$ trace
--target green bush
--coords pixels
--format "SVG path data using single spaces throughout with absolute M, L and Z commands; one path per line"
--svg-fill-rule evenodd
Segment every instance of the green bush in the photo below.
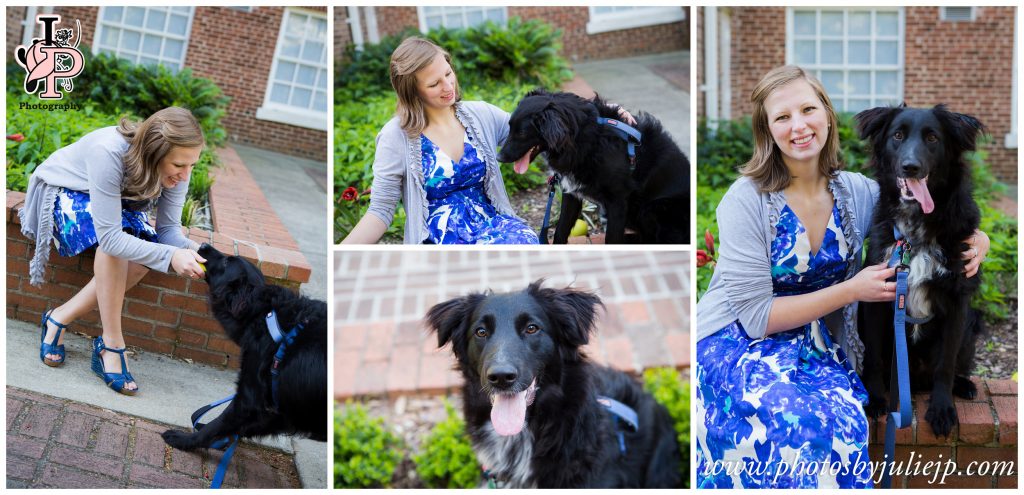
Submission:
M 991 247 L 984 263 L 981 289 L 974 299 L 973 305 L 984 312 L 988 320 L 996 321 L 1008 318 L 1006 297 L 1016 297 L 1017 277 L 1017 220 L 992 206 L 991 201 L 1005 193 L 1007 188 L 995 179 L 985 161 L 987 153 L 983 142 L 977 152 L 969 153 L 966 158 L 972 165 L 972 175 L 975 186 L 974 196 L 981 210 L 982 218 L 980 228 L 991 238 Z M 698 239 L 708 229 L 717 237 L 715 210 L 725 192 L 738 175 L 737 169 L 752 156 L 752 135 L 750 117 L 741 120 L 719 122 L 717 131 L 710 129 L 703 120 L 698 125 L 698 154 L 697 225 Z M 872 176 L 872 171 L 867 167 L 868 147 L 857 135 L 852 114 L 840 114 L 838 132 L 841 145 L 840 152 L 848 170 Z M 698 269 L 698 298 L 706 292 L 713 268 L 706 266 Z M 705 248 L 700 241 L 698 248 Z
M 654 396 L 655 400 L 667 408 L 673 420 L 681 455 L 684 460 L 681 473 L 685 488 L 689 486 L 690 458 L 690 391 L 688 383 L 684 380 L 679 372 L 670 367 L 646 369 L 643 374 L 645 389 Z
M 465 423 L 458 415 L 451 404 L 445 400 L 447 419 L 437 424 L 422 444 L 420 453 L 413 457 L 419 475 L 428 488 L 473 488 L 479 484 L 481 472 L 465 429 Z
M 363 406 L 348 402 L 342 411 L 335 411 L 334 426 L 334 488 L 377 488 L 389 486 L 395 469 L 402 457 L 398 450 L 400 446 L 400 439 L 386 428 L 382 418 L 371 418 Z

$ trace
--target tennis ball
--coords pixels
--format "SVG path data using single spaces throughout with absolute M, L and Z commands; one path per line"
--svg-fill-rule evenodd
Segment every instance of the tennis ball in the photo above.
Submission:
M 586 236 L 588 233 L 588 225 L 584 220 L 580 219 L 576 221 L 576 222 L 570 233 L 570 236 Z

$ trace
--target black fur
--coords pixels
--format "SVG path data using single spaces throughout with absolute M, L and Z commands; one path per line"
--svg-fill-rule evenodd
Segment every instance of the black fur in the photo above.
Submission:
M 607 126 L 596 123 L 597 116 L 620 119 L 617 108 L 598 98 L 587 100 L 570 93 L 550 93 L 536 89 L 521 101 L 510 118 L 510 134 L 498 157 L 500 162 L 513 162 L 528 153 L 546 152 L 550 167 L 577 186 L 575 191 L 565 191 L 567 183 L 564 179 L 561 212 L 554 234 L 554 244 L 564 244 L 581 212 L 583 198 L 604 206 L 607 217 L 606 243 L 636 242 L 684 244 L 690 242 L 689 161 L 654 116 L 641 112 L 635 116 L 643 141 L 636 149 L 636 166 L 631 166 L 625 141 Z M 636 233 L 634 238 L 626 238 L 627 227 Z
M 505 294 L 472 294 L 435 305 L 427 314 L 428 326 L 437 333 L 439 347 L 451 343 L 465 382 L 463 389 L 465 422 L 479 459 L 484 463 L 489 450 L 492 464 L 488 467 L 511 487 L 681 487 L 680 469 L 681 459 L 672 421 L 667 411 L 625 373 L 590 363 L 579 349 L 589 341 L 599 297 L 579 290 L 542 288 L 539 280 L 520 292 Z M 527 409 L 524 431 L 498 441 L 491 424 L 491 392 L 526 390 L 535 379 L 537 386 L 535 401 Z M 609 396 L 635 409 L 639 416 L 639 431 L 625 433 L 626 455 L 620 455 L 614 417 L 595 401 L 597 395 Z M 487 335 L 478 336 L 477 328 Z
M 167 444 L 177 449 L 188 450 L 208 447 L 214 440 L 236 434 L 244 438 L 282 434 L 304 436 L 320 441 L 326 441 L 327 417 L 327 311 L 325 302 L 308 299 L 282 287 L 266 284 L 263 276 L 254 265 L 241 257 L 227 256 L 204 244 L 198 252 L 206 259 L 206 280 L 209 285 L 209 299 L 212 312 L 227 334 L 242 349 L 241 364 L 238 376 L 236 396 L 220 416 L 195 433 L 167 429 L 162 436 Z M 273 409 L 270 369 L 278 346 L 268 332 L 265 317 L 272 309 L 276 311 L 282 332 L 286 333 L 301 321 L 305 325 L 288 349 L 281 363 L 278 386 L 278 410 Z
M 947 436 L 958 422 L 953 396 L 975 398 L 976 388 L 970 380 L 978 335 L 983 331 L 981 315 L 969 306 L 971 298 L 980 285 L 981 273 L 969 278 L 964 276 L 961 254 L 966 248 L 963 241 L 972 235 L 980 221 L 979 209 L 973 199 L 969 168 L 962 155 L 975 148 L 976 137 L 985 131 L 982 124 L 973 117 L 951 112 L 940 105 L 929 109 L 890 107 L 866 110 L 856 116 L 861 137 L 870 141 L 872 163 L 880 190 L 871 228 L 867 265 L 887 261 L 895 242 L 893 226 L 897 225 L 912 244 L 911 280 L 924 279 L 910 290 L 909 311 L 917 305 L 926 307 L 934 317 L 915 331 L 915 325 L 907 324 L 911 386 L 916 391 L 931 389 L 930 402 L 925 417 L 936 435 Z M 863 376 L 870 398 L 866 411 L 875 418 L 885 412 L 893 343 L 893 303 L 863 303 L 860 307 L 860 334 L 866 348 Z M 935 204 L 934 211 L 926 215 L 917 201 L 902 198 L 897 178 L 927 178 L 927 187 Z M 917 258 L 930 255 L 940 270 L 918 270 L 928 265 Z M 914 291 L 925 291 L 915 297 Z

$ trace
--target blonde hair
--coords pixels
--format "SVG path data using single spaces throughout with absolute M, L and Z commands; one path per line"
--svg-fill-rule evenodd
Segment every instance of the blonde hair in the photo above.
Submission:
M 844 167 L 839 155 L 837 115 L 830 99 L 821 83 L 812 75 L 797 66 L 787 65 L 773 69 L 763 76 L 751 93 L 751 102 L 753 106 L 752 122 L 754 141 L 754 150 L 752 158 L 739 169 L 740 173 L 752 179 L 762 191 L 769 192 L 785 189 L 792 179 L 790 172 L 783 160 L 781 152 L 775 142 L 770 129 L 765 101 L 776 90 L 798 79 L 806 81 L 814 91 L 827 112 L 829 127 L 825 143 L 819 158 L 819 172 L 828 177 L 833 177 Z
M 119 122 L 118 131 L 130 144 L 123 156 L 124 170 L 122 185 L 122 197 L 131 200 L 147 200 L 159 196 L 161 187 L 158 165 L 174 147 L 202 147 L 205 141 L 201 127 L 190 111 L 179 107 L 169 107 L 158 111 L 140 123 L 124 118 Z
M 392 54 L 390 62 L 390 80 L 398 99 L 396 111 L 400 126 L 409 136 L 417 136 L 427 125 L 427 117 L 417 89 L 417 81 L 415 73 L 432 63 L 438 54 L 442 54 L 448 64 L 452 66 L 451 55 L 439 46 L 428 40 L 417 37 L 411 37 L 404 40 L 395 50 Z M 456 78 L 455 89 L 455 101 L 461 101 L 461 92 Z

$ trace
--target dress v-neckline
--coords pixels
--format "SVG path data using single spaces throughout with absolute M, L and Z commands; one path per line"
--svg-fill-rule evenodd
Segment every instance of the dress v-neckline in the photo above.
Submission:
M 837 205 L 833 198 L 832 208 L 830 209 L 822 230 L 821 240 L 816 250 L 812 251 L 813 247 L 811 244 L 810 232 L 804 222 L 792 207 L 787 202 L 785 206 L 792 214 L 798 224 L 803 230 L 806 241 L 808 245 L 808 263 L 817 258 L 825 241 L 829 227 L 833 220 L 834 215 L 836 211 Z
M 464 130 L 462 138 L 461 147 L 462 154 L 458 160 L 455 159 L 442 148 L 438 143 L 431 139 L 425 134 L 421 134 L 423 138 L 428 140 L 436 149 L 440 153 L 451 160 L 453 164 L 459 164 L 466 155 L 465 150 L 465 146 L 467 142 L 468 133 Z

